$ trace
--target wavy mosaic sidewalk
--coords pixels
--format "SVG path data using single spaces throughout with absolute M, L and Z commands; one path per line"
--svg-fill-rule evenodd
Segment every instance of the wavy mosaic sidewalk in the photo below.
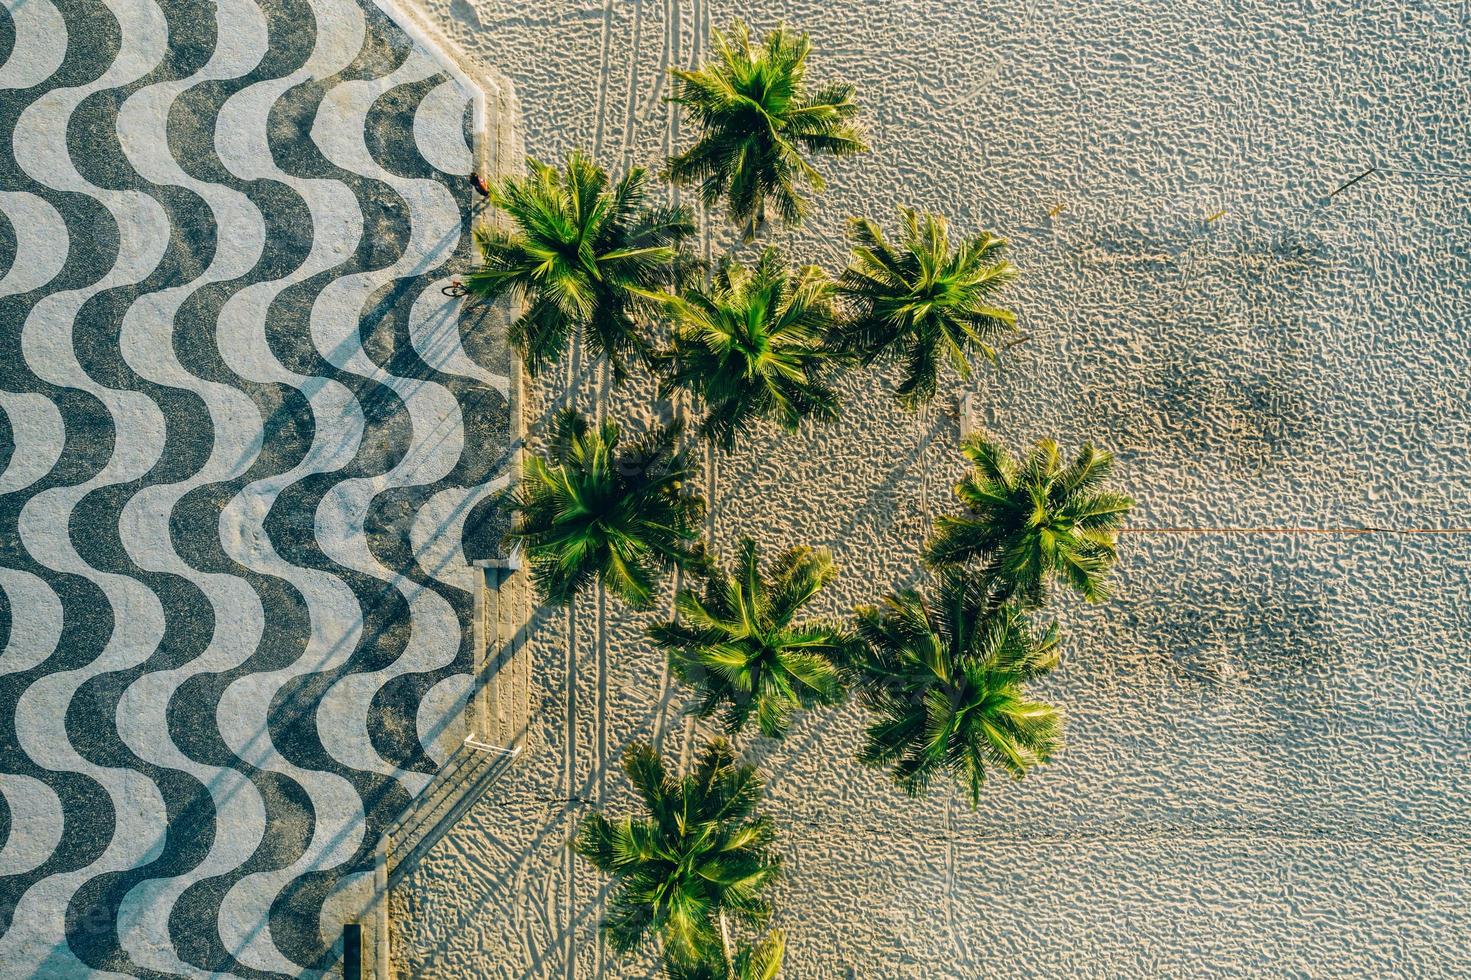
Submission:
M 0 975 L 301 976 L 329 969 L 339 928 L 371 874 L 376 841 L 457 744 L 472 662 L 473 576 L 463 553 L 509 445 L 508 362 L 496 339 L 474 331 L 440 289 L 468 261 L 476 90 L 370 0 L 5 0 L 0 32 L 0 596 Z

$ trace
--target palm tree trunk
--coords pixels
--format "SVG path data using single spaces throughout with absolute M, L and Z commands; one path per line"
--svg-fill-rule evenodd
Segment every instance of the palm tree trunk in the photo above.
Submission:
M 931 519 L 928 494 L 929 476 L 929 469 L 927 447 L 927 441 L 921 443 L 919 466 L 920 474 L 920 497 L 921 509 L 925 524 L 925 533 L 929 534 L 931 526 Z M 921 410 L 921 427 L 923 431 L 922 440 L 930 431 L 931 403 L 926 401 Z
M 597 709 L 595 721 L 595 761 L 597 776 L 595 794 L 600 808 L 606 804 L 608 767 L 608 637 L 607 588 L 600 580 L 597 587 L 597 610 L 595 634 L 592 641 L 596 654 L 597 674 Z M 595 424 L 600 427 L 607 421 L 611 391 L 610 364 L 606 354 L 600 361 L 595 375 L 594 412 Z M 606 940 L 602 930 L 598 930 L 595 977 L 602 978 L 605 970 Z
M 724 909 L 719 914 L 722 939 L 722 947 L 729 980 L 736 980 L 735 970 L 728 923 Z
M 713 553 L 716 546 L 717 522 L 717 500 L 718 488 L 716 484 L 719 474 L 718 464 L 719 460 L 717 450 L 713 441 L 706 440 L 706 471 L 708 532 L 709 546 Z
M 688 451 L 691 441 L 688 422 L 691 412 L 688 406 L 689 394 L 680 388 L 670 394 L 671 424 L 678 426 L 679 434 L 678 448 L 682 451 Z M 654 739 L 655 748 L 662 754 L 664 738 L 668 721 L 668 706 L 666 699 L 671 681 L 668 658 L 664 657 L 661 669 L 659 695 L 659 710 L 656 721 Z M 677 606 L 677 597 L 685 585 L 686 575 L 683 566 L 675 565 L 672 576 L 670 619 L 677 623 L 680 618 Z

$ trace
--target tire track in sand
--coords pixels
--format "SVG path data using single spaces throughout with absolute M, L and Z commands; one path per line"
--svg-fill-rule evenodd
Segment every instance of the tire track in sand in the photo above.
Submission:
M 665 0 L 665 30 L 666 42 L 661 63 L 660 78 L 650 102 L 649 112 L 651 115 L 669 67 L 680 63 L 681 35 L 680 0 Z M 661 653 L 660 676 L 655 711 L 653 742 L 654 750 L 662 755 L 667 726 L 670 694 L 670 675 L 668 657 Z M 664 159 L 670 159 L 678 145 L 679 125 L 678 107 L 671 103 L 665 103 L 665 125 L 662 146 Z M 672 401 L 674 421 L 684 429 L 688 422 L 687 400 L 682 393 L 675 393 Z M 684 586 L 684 575 L 682 569 L 676 569 L 673 578 L 670 601 L 669 619 L 678 618 L 674 606 L 678 593 Z M 681 205 L 683 196 L 681 187 L 671 186 L 671 203 L 676 207 Z
M 609 668 L 608 647 L 609 618 L 606 589 L 599 587 L 598 594 L 596 634 L 596 650 L 595 783 L 591 788 L 599 810 L 606 805 L 610 762 L 608 731 L 609 708 L 608 701 Z M 626 97 L 619 155 L 620 175 L 632 170 L 638 121 L 638 96 L 643 35 L 644 6 L 642 0 L 633 0 L 632 35 L 628 58 Z M 601 154 L 608 105 L 607 84 L 611 55 L 611 22 L 605 22 L 608 29 L 604 37 L 603 83 L 600 98 L 597 153 Z M 610 369 L 606 361 L 600 367 L 597 400 L 599 423 L 605 420 L 612 393 Z M 594 948 L 594 975 L 600 980 L 607 974 L 607 945 L 602 933 L 598 928 Z M 600 889 L 595 901 L 596 921 L 600 922 L 606 905 L 606 889 Z
M 579 696 L 577 650 L 577 613 L 575 600 L 567 607 L 567 640 L 565 666 L 567 682 L 564 736 L 566 757 L 564 770 L 566 809 L 570 837 L 575 830 L 573 812 L 577 805 L 578 775 L 578 755 L 577 704 Z M 576 980 L 576 859 L 571 846 L 564 849 L 564 867 L 565 887 L 562 912 L 563 973 L 569 980 Z M 601 29 L 597 108 L 592 152 L 594 160 L 599 159 L 604 141 L 608 86 L 606 82 L 609 70 L 614 0 L 604 0 Z M 577 377 L 575 362 L 569 362 L 568 385 L 569 404 L 574 400 L 573 386 Z M 597 415 L 599 422 L 602 416 L 601 405 L 606 402 L 598 382 Z

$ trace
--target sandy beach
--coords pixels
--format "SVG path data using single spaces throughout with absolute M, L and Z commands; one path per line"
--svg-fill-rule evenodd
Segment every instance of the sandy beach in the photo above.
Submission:
M 841 573 L 818 610 L 837 615 L 920 578 L 918 547 L 962 470 L 956 396 L 974 391 L 976 423 L 1017 447 L 1049 435 L 1070 449 L 1089 439 L 1118 453 L 1119 482 L 1139 503 L 1122 542 L 1116 598 L 1096 608 L 1060 601 L 1066 652 L 1042 694 L 1067 708 L 1067 748 L 1020 784 L 996 779 L 974 812 L 947 786 L 916 802 L 853 761 L 863 718 L 856 705 L 806 714 L 782 743 L 744 738 L 745 756 L 766 768 L 786 869 L 775 922 L 788 932 L 787 977 L 1176 976 L 1453 976 L 1471 973 L 1471 651 L 1471 393 L 1471 15 L 1463 3 L 1178 2 L 943 4 L 931 0 L 804 2 L 426 0 L 448 36 L 516 84 L 528 155 L 551 161 L 582 147 L 611 169 L 657 164 L 690 137 L 670 104 L 665 68 L 699 62 L 711 31 L 738 14 L 759 30 L 784 20 L 813 34 L 812 74 L 857 82 L 874 152 L 824 167 L 831 185 L 804 227 L 770 235 L 794 259 L 842 269 L 846 216 L 870 216 L 892 230 L 898 204 L 942 212 L 959 228 L 1006 235 L 1023 276 L 1010 295 L 1026 340 L 967 383 L 948 375 L 929 409 L 907 414 L 890 397 L 894 371 L 854 371 L 842 381 L 843 419 L 789 438 L 767 430 L 701 462 L 714 544 L 728 550 L 742 533 L 773 549 L 801 543 L 831 548 Z M 629 741 L 652 740 L 677 757 L 702 733 L 642 630 L 672 604 L 673 582 L 652 615 L 595 596 L 534 617 L 528 645 L 532 691 L 524 755 L 394 892 L 394 957 L 401 977 L 652 977 L 654 960 L 617 960 L 596 935 L 606 883 L 565 845 L 585 813 L 632 802 L 616 760 Z M 616 389 L 574 356 L 572 401 L 635 426 L 656 416 L 648 383 Z M 563 373 L 528 386 L 523 418 L 532 430 L 568 390 Z M 713 214 L 701 246 L 713 258 L 738 244 Z

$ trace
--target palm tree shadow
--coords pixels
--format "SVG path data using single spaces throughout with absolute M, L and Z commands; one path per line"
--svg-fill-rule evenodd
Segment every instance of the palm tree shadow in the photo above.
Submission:
M 1119 225 L 1098 230 L 1082 247 L 1083 258 L 1121 280 L 1116 292 L 1138 297 L 1145 318 L 1133 325 L 1143 355 L 1109 362 L 1129 376 L 1114 384 L 1092 384 L 1078 406 L 1081 429 L 1119 433 L 1117 441 L 1129 445 L 1170 446 L 1172 455 L 1229 455 L 1233 464 L 1259 472 L 1279 468 L 1311 448 L 1331 412 L 1318 349 L 1322 345 L 1305 305 L 1314 279 L 1331 259 L 1324 243 L 1307 231 L 1291 231 L 1221 242 Z
M 572 833 L 582 814 L 594 805 L 591 792 L 599 779 L 613 771 L 627 746 L 638 740 L 634 734 L 609 747 L 608 758 L 591 764 L 568 797 L 547 801 L 558 804 L 530 840 L 519 842 L 516 838 L 498 836 L 483 816 L 476 821 L 477 833 L 486 836 L 497 850 L 509 856 L 509 862 L 477 881 L 484 887 L 484 896 L 468 908 L 456 908 L 453 933 L 459 934 L 507 889 L 515 890 L 524 871 L 534 863 L 550 841 L 559 836 L 566 838 L 561 846 L 570 846 Z M 526 948 L 531 960 L 524 977 L 529 978 L 544 975 L 546 964 L 560 962 L 557 956 L 568 935 L 588 920 L 600 906 L 611 884 L 603 884 L 594 902 L 578 901 L 579 909 L 572 921 L 535 948 Z M 529 621 L 501 650 L 517 650 L 521 656 L 531 655 L 525 646 L 559 610 L 543 604 L 538 606 Z M 629 732 L 645 732 L 664 708 L 664 701 L 657 701 L 628 725 Z M 416 962 L 419 968 L 432 974 L 444 950 L 437 949 Z M 494 814 L 507 804 L 489 797 L 467 811 L 468 818 L 478 807 L 483 815 L 488 806 Z M 504 666 L 509 657 L 487 657 L 487 663 Z M 403 877 L 404 883 L 410 883 L 417 872 L 411 869 Z M 494 674 L 482 674 L 482 682 Z
M 943 437 L 946 431 L 955 427 L 955 421 L 943 412 L 937 412 L 931 426 L 909 450 L 888 468 L 881 480 L 871 486 L 868 495 L 855 511 L 841 525 L 823 527 L 824 539 L 815 543 L 841 550 L 841 545 L 856 528 L 882 521 L 892 521 L 893 496 L 905 477 L 928 449 Z M 742 494 L 751 488 L 760 474 L 755 468 L 745 467 L 738 480 L 722 482 L 718 489 L 721 497 L 732 497 Z
M 495 833 L 487 819 L 476 819 L 477 833 L 489 837 L 492 848 L 508 857 L 477 882 L 485 894 L 468 908 L 456 907 L 450 934 L 460 934 L 495 901 L 503 898 L 507 889 L 515 890 L 522 875 L 559 835 L 569 838 L 580 814 L 594 805 L 590 793 L 600 780 L 614 773 L 624 750 L 682 695 L 674 684 L 622 728 L 631 734 L 609 745 L 607 759 L 593 760 L 567 798 L 549 801 L 560 805 L 548 811 L 543 823 L 529 840 Z M 843 524 L 829 530 L 830 540 L 842 541 L 861 525 L 889 519 L 893 494 L 922 455 L 956 423 L 939 412 L 921 439 L 893 464 Z M 595 901 L 578 898 L 575 916 L 543 940 L 526 944 L 530 962 L 522 975 L 526 979 L 544 974 L 549 964 L 559 962 L 567 937 L 582 928 L 601 905 L 612 885 L 602 882 Z M 497 554 L 510 518 L 500 498 L 492 497 L 480 502 L 465 522 L 465 553 L 488 556 Z M 574 359 L 571 380 L 527 428 L 525 436 L 508 446 L 508 455 L 535 440 L 559 408 L 572 403 L 585 382 L 596 375 L 596 362 L 583 367 Z M 796 750 L 784 750 L 789 760 L 817 743 L 830 721 L 826 717 L 812 727 Z M 523 641 L 539 630 L 556 610 L 540 605 L 525 629 Z M 720 486 L 721 495 L 744 493 L 755 477 L 748 469 L 737 482 Z M 435 950 L 415 963 L 423 971 L 432 972 L 445 950 Z M 480 813 L 499 811 L 505 804 L 492 798 L 479 804 Z M 768 777 L 774 783 L 784 776 L 791 761 Z M 409 871 L 403 881 L 409 885 L 418 871 Z M 487 663 L 498 663 L 503 658 L 487 657 Z M 532 655 L 523 648 L 518 655 Z
M 1327 610 L 1325 598 L 1335 587 L 1331 581 L 1316 581 L 1298 565 L 1269 561 L 1215 566 L 1209 571 L 1189 577 L 1189 591 L 1218 597 L 1209 605 L 1183 600 L 1175 589 L 1159 590 L 1134 599 L 1130 588 L 1122 588 L 1107 616 L 1116 623 L 1120 642 L 1143 651 L 1146 673 L 1207 692 L 1224 692 L 1232 688 L 1279 692 L 1285 698 L 1319 701 L 1326 696 L 1322 680 L 1344 665 L 1348 656 L 1333 630 L 1334 616 Z

